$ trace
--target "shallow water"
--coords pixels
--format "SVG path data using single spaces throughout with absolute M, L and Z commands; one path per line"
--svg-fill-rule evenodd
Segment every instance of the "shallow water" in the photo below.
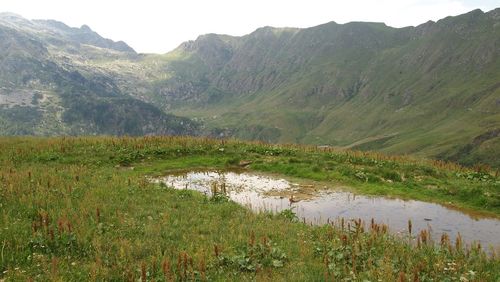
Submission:
M 412 221 L 412 234 L 417 234 L 420 230 L 427 229 L 431 231 L 431 237 L 438 242 L 443 233 L 447 233 L 453 241 L 459 232 L 465 243 L 480 242 L 483 247 L 489 246 L 500 248 L 500 220 L 493 218 L 486 218 L 469 214 L 437 204 L 411 200 L 407 201 L 391 198 L 356 195 L 351 192 L 342 191 L 342 187 L 327 187 L 323 184 L 302 182 L 296 183 L 280 178 L 251 173 L 207 171 L 205 172 L 190 172 L 166 176 L 155 180 L 177 189 L 186 189 L 195 190 L 210 196 L 214 189 L 225 192 L 234 201 L 257 211 L 271 211 L 278 212 L 282 210 L 292 208 L 298 217 L 310 223 L 319 224 L 336 221 L 340 218 L 351 219 L 361 219 L 366 222 L 370 222 L 372 218 L 378 223 L 386 223 L 393 233 L 407 234 L 408 220 Z

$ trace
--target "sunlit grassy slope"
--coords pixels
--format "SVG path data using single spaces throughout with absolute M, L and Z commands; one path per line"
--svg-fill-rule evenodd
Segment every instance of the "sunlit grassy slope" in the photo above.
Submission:
M 251 169 L 285 174 L 303 178 L 346 183 L 360 192 L 446 202 L 495 215 L 500 214 L 499 179 L 487 171 L 465 169 L 453 164 L 359 152 L 326 150 L 292 145 L 276 145 L 178 137 L 124 138 L 95 137 L 91 138 L 0 138 L 0 279 L 45 281 L 119 280 L 134 281 L 212 281 L 242 280 L 277 281 L 317 281 L 346 279 L 352 281 L 443 281 L 447 280 L 496 281 L 500 278 L 498 257 L 488 257 L 475 246 L 464 248 L 465 242 L 450 242 L 444 237 L 433 245 L 426 233 L 412 234 L 413 246 L 408 245 L 409 235 L 404 233 L 399 239 L 387 234 L 387 226 L 347 220 L 342 224 L 312 227 L 295 221 L 292 210 L 277 215 L 255 214 L 221 197 L 210 199 L 192 191 L 180 191 L 148 182 L 146 177 L 160 175 L 171 169 L 212 167 L 221 169 L 237 165 L 241 159 L 252 161 Z
M 411 154 L 472 165 L 482 162 L 500 168 L 500 85 L 498 79 L 500 71 L 499 30 L 500 8 L 486 12 L 478 10 L 413 27 L 393 28 L 381 23 L 352 22 L 345 24 L 328 23 L 305 29 L 264 27 L 242 37 L 208 34 L 182 44 L 175 50 L 166 54 L 137 54 L 123 42 L 116 42 L 103 38 L 87 27 L 71 28 L 57 21 L 30 21 L 12 14 L 0 14 L 0 79 L 0 135 L 86 135 L 101 134 L 124 135 L 185 134 L 233 137 L 282 143 L 286 142 L 327 145 L 396 154 Z
M 305 29 L 284 29 L 265 27 L 243 37 L 232 37 L 212 34 L 201 36 L 195 41 L 185 43 L 173 52 L 162 57 L 156 56 L 156 73 L 169 73 L 167 78 L 154 80 L 154 87 L 150 94 L 155 102 L 177 114 L 205 121 L 209 132 L 274 142 L 293 142 L 350 147 L 379 150 L 387 153 L 404 154 L 409 153 L 424 156 L 457 161 L 471 165 L 481 162 L 498 167 L 500 161 L 498 157 L 500 118 L 500 85 L 498 79 L 500 71 L 500 53 L 497 47 L 500 36 L 499 21 L 500 9 L 485 13 L 475 10 L 463 15 L 426 23 L 419 26 L 396 29 L 377 23 L 350 23 L 342 25 L 331 23 Z

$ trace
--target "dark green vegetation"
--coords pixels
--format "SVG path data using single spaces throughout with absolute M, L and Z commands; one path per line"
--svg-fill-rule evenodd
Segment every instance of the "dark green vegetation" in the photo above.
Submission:
M 177 137 L 150 137 L 146 138 L 0 138 L 0 279 L 48 281 L 117 280 L 141 281 L 206 280 L 315 281 L 344 279 L 351 281 L 454 281 L 499 281 L 500 260 L 483 254 L 476 245 L 463 250 L 464 242 L 450 242 L 445 236 L 433 246 L 425 232 L 412 235 L 415 245 L 407 245 L 408 235 L 396 238 L 387 233 L 387 225 L 349 221 L 333 225 L 314 227 L 295 222 L 291 210 L 278 215 L 254 214 L 222 197 L 211 199 L 194 192 L 175 190 L 148 182 L 146 176 L 161 175 L 165 170 L 200 167 L 230 168 L 241 160 L 252 160 L 251 169 L 283 173 L 304 178 L 347 183 L 359 191 L 445 201 L 498 215 L 500 211 L 499 179 L 485 171 L 475 171 L 447 163 L 424 161 L 357 152 L 322 150 L 313 147 L 285 146 Z
M 500 8 L 484 13 L 479 10 L 413 27 L 393 28 L 380 23 L 365 23 L 355 22 L 342 25 L 333 22 L 306 29 L 263 27 L 248 35 L 240 37 L 212 34 L 200 36 L 197 40 L 184 43 L 166 55 L 137 54 L 125 44 L 104 39 L 86 27 L 70 28 L 55 21 L 30 21 L 7 14 L 0 17 L 0 100 L 3 105 L 0 116 L 0 132 L 6 134 L 156 134 L 161 133 L 200 134 L 279 142 L 315 144 L 399 154 L 412 154 L 471 165 L 483 163 L 499 168 L 500 131 Z M 182 119 L 163 113 L 172 113 L 187 118 Z M 32 112 L 25 118 L 20 118 L 22 112 Z

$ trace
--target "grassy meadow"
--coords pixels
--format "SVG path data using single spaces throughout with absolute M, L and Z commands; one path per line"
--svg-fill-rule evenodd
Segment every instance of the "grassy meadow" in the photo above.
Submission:
M 160 176 L 171 170 L 194 168 L 231 168 L 243 161 L 251 162 L 248 169 L 314 180 L 345 184 L 360 193 L 432 201 L 493 216 L 500 217 L 500 177 L 486 167 L 466 168 L 450 163 L 369 153 L 292 145 L 279 145 L 182 137 L 166 137 L 116 138 L 110 137 L 50 138 L 6 137 L 0 140 L 0 281 L 232 281 L 236 280 L 287 281 L 500 281 L 500 260 L 497 253 L 485 254 L 478 245 L 467 246 L 463 241 L 450 241 L 448 237 L 430 238 L 427 232 L 415 233 L 409 224 L 408 235 L 396 237 L 389 233 L 390 227 L 382 224 L 345 219 L 326 226 L 312 226 L 298 222 L 290 209 L 278 214 L 256 214 L 222 197 L 208 198 L 202 194 L 186 190 L 177 190 L 147 181 L 147 176 Z

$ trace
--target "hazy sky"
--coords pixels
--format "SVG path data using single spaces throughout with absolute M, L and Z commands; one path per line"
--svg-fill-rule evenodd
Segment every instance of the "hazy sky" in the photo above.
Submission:
M 140 52 L 149 52 L 164 53 L 176 47 L 184 41 L 194 39 L 199 35 L 207 33 L 218 33 L 234 35 L 244 35 L 262 26 L 289 27 L 308 27 L 332 21 L 343 23 L 351 21 L 370 21 L 383 22 L 394 27 L 400 27 L 419 24 L 431 20 L 437 20 L 446 16 L 460 14 L 478 8 L 486 12 L 500 6 L 500 0 L 341 0 L 179 0 L 38 0 L 0 0 L 0 12 L 13 12 L 30 19 L 56 19 L 76 28 L 86 24 L 103 36 L 115 40 L 123 40 Z

